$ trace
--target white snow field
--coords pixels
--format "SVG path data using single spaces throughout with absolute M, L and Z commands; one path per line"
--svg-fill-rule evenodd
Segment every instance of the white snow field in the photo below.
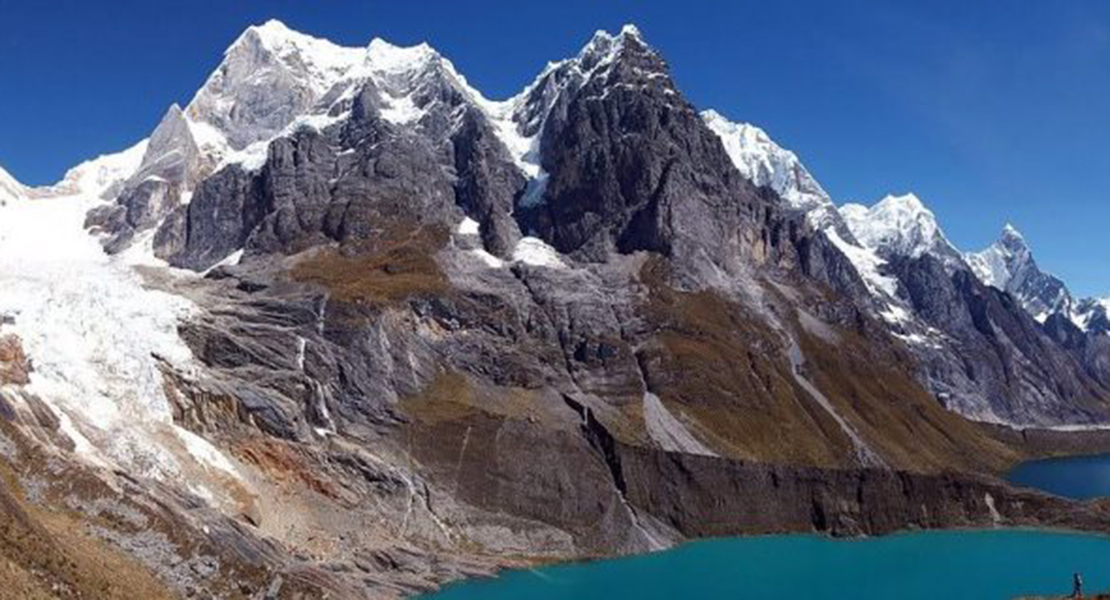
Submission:
M 202 482 L 238 477 L 232 464 L 217 450 L 201 438 L 174 425 L 156 356 L 180 368 L 188 368 L 194 359 L 177 334 L 178 319 L 188 315 L 194 308 L 182 298 L 146 288 L 126 257 L 111 258 L 103 252 L 97 240 L 86 233 L 83 225 L 87 210 L 99 202 L 100 182 L 76 179 L 65 196 L 17 199 L 0 207 L 0 314 L 9 320 L 3 331 L 19 336 L 34 368 L 30 384 L 24 391 L 41 399 L 59 416 L 62 432 L 73 441 L 77 455 L 94 465 L 126 467 L 132 473 L 185 484 L 184 471 L 207 473 L 209 477 L 191 477 L 190 489 L 207 498 L 213 494 Z

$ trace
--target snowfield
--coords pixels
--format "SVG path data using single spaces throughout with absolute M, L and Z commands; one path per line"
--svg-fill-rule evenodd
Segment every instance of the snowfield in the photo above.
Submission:
M 13 321 L 3 329 L 20 337 L 34 369 L 27 392 L 40 398 L 59 416 L 63 433 L 73 441 L 77 453 L 89 463 L 102 466 L 121 466 L 138 475 L 179 481 L 206 498 L 212 493 L 195 479 L 187 483 L 182 471 L 198 469 L 219 477 L 234 476 L 236 470 L 219 451 L 202 439 L 174 425 L 157 360 L 162 359 L 180 368 L 188 368 L 194 357 L 177 335 L 177 322 L 195 309 L 187 300 L 165 293 L 146 289 L 126 257 L 110 258 L 83 226 L 86 211 L 100 201 L 94 196 L 80 195 L 18 200 L 0 208 L 0 314 Z

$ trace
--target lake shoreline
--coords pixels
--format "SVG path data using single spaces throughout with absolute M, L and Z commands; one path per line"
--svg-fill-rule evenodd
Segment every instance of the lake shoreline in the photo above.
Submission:
M 866 469 L 825 469 L 753 463 L 734 463 L 734 468 L 748 473 L 737 478 L 766 487 L 767 479 L 776 482 L 769 497 L 756 492 L 752 497 L 760 497 L 766 507 L 778 503 L 778 516 L 768 521 L 766 512 L 748 508 L 746 514 L 730 513 L 718 532 L 709 528 L 693 535 L 680 534 L 663 553 L 692 544 L 722 540 L 815 535 L 834 540 L 865 540 L 935 532 L 963 533 L 1005 530 L 1049 534 L 1110 536 L 1110 511 L 1096 503 L 1077 501 L 1009 484 L 1004 476 L 1017 465 L 1038 458 L 1076 456 L 1110 451 L 1110 431 L 1057 431 L 1041 429 L 1018 430 L 980 423 L 990 436 L 1014 448 L 1016 459 L 995 473 L 941 473 L 927 474 Z M 498 567 L 487 573 L 470 573 L 470 579 L 447 582 L 442 590 L 473 581 L 488 581 L 516 571 L 568 566 L 581 566 L 654 554 L 636 549 L 624 553 L 586 552 L 560 556 L 516 556 L 506 562 L 489 556 Z M 787 497 L 797 496 L 800 483 L 809 490 L 800 492 L 813 505 L 819 502 L 840 506 L 839 498 L 863 497 L 857 509 L 838 513 L 791 513 L 780 505 L 800 503 Z M 653 472 L 659 472 L 659 461 L 684 464 L 696 477 L 700 463 L 714 460 L 703 457 L 647 454 Z M 905 495 L 917 491 L 918 507 L 928 507 L 928 519 L 904 509 L 915 501 Z M 682 507 L 686 515 L 699 515 L 698 508 Z M 1013 506 L 1024 506 L 1023 512 L 1007 512 Z M 988 506 L 988 495 L 997 506 Z M 655 508 L 644 511 L 654 515 Z
M 1019 453 L 1018 457 L 1007 465 L 996 475 L 1003 476 L 1019 464 L 1032 460 L 1048 458 L 1083 456 L 1110 453 L 1110 429 L 1066 430 L 1033 427 L 1023 428 L 1014 428 L 1003 425 L 979 422 L 979 427 L 989 436 L 1009 446 Z
M 1101 557 L 1110 552 L 1110 535 L 1007 529 L 993 530 L 933 531 L 903 532 L 875 538 L 835 539 L 819 535 L 779 535 L 697 540 L 664 552 L 598 561 L 575 562 L 545 568 L 505 571 L 497 578 L 451 584 L 439 592 L 420 597 L 425 600 L 509 599 L 524 589 L 534 592 L 533 598 L 602 598 L 605 592 L 646 577 L 660 579 L 635 596 L 649 599 L 674 597 L 654 588 L 674 584 L 669 578 L 684 579 L 690 597 L 762 597 L 781 584 L 785 597 L 840 598 L 839 592 L 851 588 L 840 580 L 852 578 L 825 569 L 851 569 L 862 579 L 855 582 L 853 598 L 932 598 L 932 582 L 941 587 L 939 592 L 955 598 L 1001 597 L 1019 599 L 1066 597 L 1073 569 L 1083 573 L 1089 590 L 1110 589 L 1110 569 L 1101 570 Z M 804 596 L 797 596 L 798 582 L 764 573 L 764 569 L 788 574 L 791 561 L 797 561 L 798 575 L 808 586 Z M 934 572 L 968 580 L 956 587 L 952 581 L 934 578 Z M 1021 572 L 1011 572 L 1009 558 L 1030 566 Z M 918 559 L 936 555 L 940 564 L 925 564 Z M 989 593 L 968 595 L 964 588 Z M 717 581 L 704 576 L 719 571 Z M 1083 558 L 1076 561 L 1069 551 Z M 1029 560 L 1044 555 L 1041 562 Z

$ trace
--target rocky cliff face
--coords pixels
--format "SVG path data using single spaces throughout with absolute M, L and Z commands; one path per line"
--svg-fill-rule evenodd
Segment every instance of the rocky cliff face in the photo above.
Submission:
M 212 158 L 203 156 L 182 110 L 175 103 L 167 112 L 149 139 L 137 171 L 125 180 L 115 202 L 99 206 L 90 211 L 86 221 L 86 227 L 104 235 L 103 242 L 106 251 L 113 254 L 122 251 L 130 245 L 137 234 L 158 227 L 174 209 L 189 198 L 195 185 L 212 169 Z
M 904 337 L 925 367 L 920 377 L 945 405 L 977 419 L 1027 425 L 1100 421 L 1107 417 L 1107 381 L 1086 366 L 1088 359 L 1061 346 L 1040 324 L 1015 290 L 1005 290 L 1007 281 L 993 279 L 982 269 L 987 260 L 981 256 L 964 256 L 948 241 L 932 213 L 913 195 L 888 197 L 871 208 L 847 204 L 840 210 L 858 240 L 885 261 L 881 271 L 897 280 L 895 295 L 904 301 L 909 320 Z M 1020 277 L 1022 290 L 1050 287 L 1055 278 L 1034 276 L 1027 268 Z M 1009 265 L 1034 264 L 1026 248 L 1021 259 L 1014 258 Z M 1014 232 L 1008 245 L 1017 255 L 1020 237 Z
M 486 99 L 431 47 L 397 48 L 377 39 L 364 49 L 339 48 L 272 23 L 247 30 L 185 111 L 171 109 L 128 174 L 77 197 L 117 194 L 87 218 L 112 248 L 123 249 L 148 232 L 152 254 L 192 274 L 96 256 L 87 265 L 134 288 L 144 307 L 175 298 L 171 316 L 127 306 L 111 323 L 175 320 L 183 354 L 169 343 L 125 358 L 165 405 L 170 436 L 142 438 L 178 458 L 198 489 L 152 475 L 135 484 L 159 524 L 187 515 L 172 551 L 150 559 L 157 569 L 187 560 L 217 560 L 248 585 L 343 597 L 399 595 L 522 557 L 527 561 L 652 550 L 696 536 L 791 531 L 882 533 L 905 527 L 1058 523 L 1091 529 L 1105 526 L 1099 513 L 1037 495 L 1016 493 L 989 477 L 1021 454 L 960 414 L 1024 422 L 1087 422 L 1105 416 L 1106 392 L 1073 356 L 1086 352 L 1068 330 L 1051 337 L 1008 294 L 982 285 L 934 225 L 913 215 L 895 236 L 859 228 L 861 215 L 841 216 L 796 158 L 755 134 L 767 162 L 743 162 L 745 137 L 686 102 L 660 55 L 635 28 L 595 35 L 577 56 L 550 65 L 520 95 L 500 103 Z M 69 452 L 110 442 L 93 416 L 59 402 L 26 373 L 40 358 L 9 349 L 2 358 L 4 413 L 19 435 Z M 229 575 L 212 569 L 171 589 L 221 593 Z M 128 550 L 134 526 L 101 537 Z M 122 370 L 89 358 L 92 373 L 114 378 Z M 36 336 L 36 351 L 63 351 Z M 97 468 L 135 469 L 123 459 Z M 34 488 L 33 468 L 18 481 Z M 21 311 L 14 322 L 35 333 Z
M 1073 323 L 1082 330 L 1092 334 L 1110 334 L 1110 300 L 1104 299 L 1087 298 L 1077 302 L 1073 311 Z
M 1110 381 L 1107 377 L 1106 335 L 1110 330 L 1107 302 L 1089 298 L 1076 300 L 1062 281 L 1040 269 L 1026 240 L 1013 226 L 1006 225 L 998 242 L 981 252 L 967 255 L 968 263 L 984 283 L 1008 292 L 1039 322 L 1043 324 L 1045 331 L 1069 350 L 1091 376 L 1105 385 Z

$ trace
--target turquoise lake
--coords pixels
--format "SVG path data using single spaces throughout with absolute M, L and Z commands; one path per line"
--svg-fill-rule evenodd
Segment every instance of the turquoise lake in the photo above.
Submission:
M 438 600 L 612 600 L 619 597 L 646 600 L 685 598 L 853 600 L 958 600 L 1008 600 L 1021 595 L 1065 595 L 1070 593 L 1072 572 L 1082 572 L 1088 592 L 1110 590 L 1110 537 L 1029 530 L 998 530 L 907 533 L 868 539 L 843 540 L 807 535 L 734 538 L 693 542 L 665 552 L 643 556 L 509 572 L 495 579 L 459 583 L 429 597 Z M 1033 461 L 1019 466 L 1007 475 L 1011 483 L 1081 500 L 1110 495 L 1110 454 Z
M 1034 488 L 1065 497 L 1081 499 L 1110 496 L 1110 454 L 1056 458 L 1028 462 L 1018 466 L 1008 474 L 1007 479 L 1015 485 Z
M 668 551 L 642 556 L 505 573 L 500 578 L 456 584 L 430 597 L 436 600 L 612 600 L 623 598 L 642 600 L 701 598 L 718 599 L 906 600 L 1007 599 L 1026 594 L 1069 594 L 1073 571 L 1083 573 L 1087 591 L 1110 589 L 1110 537 L 1020 530 L 909 533 L 861 540 L 837 540 L 809 535 L 736 538 L 693 542 Z

